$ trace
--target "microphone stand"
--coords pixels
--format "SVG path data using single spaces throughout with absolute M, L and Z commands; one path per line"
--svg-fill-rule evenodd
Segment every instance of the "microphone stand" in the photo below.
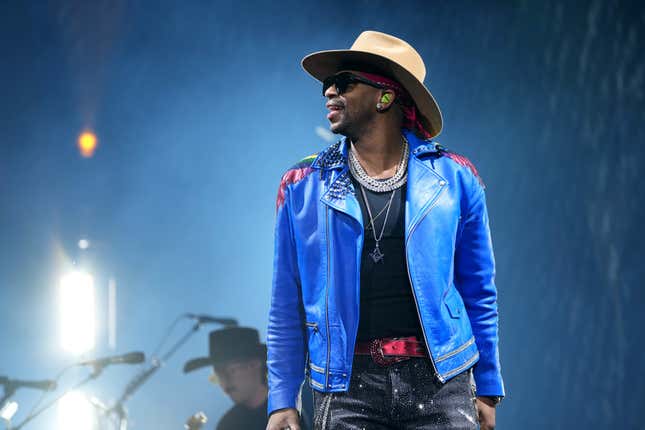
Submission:
M 128 422 L 127 412 L 124 407 L 124 403 L 159 369 L 165 364 L 165 362 L 201 328 L 202 323 L 198 321 L 170 348 L 170 350 L 159 359 L 153 358 L 149 367 L 138 374 L 127 384 L 123 393 L 117 402 L 108 412 L 115 412 L 119 421 L 118 430 L 127 430 Z
M 102 373 L 103 367 L 99 366 L 95 366 L 95 367 L 91 374 L 64 392 L 44 406 L 38 410 L 32 413 L 13 429 L 15 430 L 20 430 L 28 423 L 58 402 L 59 400 L 71 391 L 77 389 L 86 384 L 92 380 L 96 379 Z

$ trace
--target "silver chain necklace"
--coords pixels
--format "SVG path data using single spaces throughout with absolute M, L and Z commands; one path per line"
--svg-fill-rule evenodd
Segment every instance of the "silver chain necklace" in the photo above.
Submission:
M 387 210 L 381 231 L 378 237 L 377 237 L 374 223 L 375 219 L 372 214 L 369 202 L 363 186 L 361 184 L 361 191 L 370 220 L 371 229 L 375 242 L 375 247 L 369 254 L 375 263 L 378 263 L 383 260 L 384 256 L 380 249 L 379 244 L 383 236 L 386 224 L 389 216 L 390 210 L 396 190 L 396 189 L 393 190 L 386 206 Z
M 387 205 L 383 205 L 385 206 L 373 217 L 373 222 L 375 223 L 379 218 L 386 210 L 387 209 Z M 371 224 L 366 227 L 366 228 L 370 230 L 372 229 Z
M 404 135 L 403 140 L 401 159 L 397 167 L 395 175 L 385 180 L 379 180 L 368 175 L 360 163 L 355 153 L 352 145 L 349 152 L 349 168 L 351 173 L 362 186 L 373 192 L 386 192 L 395 190 L 407 182 L 407 171 L 409 144 Z

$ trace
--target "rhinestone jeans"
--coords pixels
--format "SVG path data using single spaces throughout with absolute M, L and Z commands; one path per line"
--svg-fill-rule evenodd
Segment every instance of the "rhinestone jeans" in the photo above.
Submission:
M 340 393 L 322 393 L 314 390 L 314 430 L 387 430 L 402 429 L 440 430 L 452 429 L 475 430 L 479 428 L 475 403 L 475 392 L 471 370 L 464 371 L 443 385 L 435 376 L 431 361 L 426 358 L 414 358 L 387 366 L 376 365 L 369 356 L 355 356 L 349 392 Z

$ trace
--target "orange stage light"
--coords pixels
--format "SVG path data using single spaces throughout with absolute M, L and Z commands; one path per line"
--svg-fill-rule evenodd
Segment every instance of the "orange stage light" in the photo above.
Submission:
M 82 156 L 87 158 L 92 157 L 97 146 L 97 138 L 95 134 L 90 131 L 85 131 L 79 136 L 78 141 L 78 147 Z

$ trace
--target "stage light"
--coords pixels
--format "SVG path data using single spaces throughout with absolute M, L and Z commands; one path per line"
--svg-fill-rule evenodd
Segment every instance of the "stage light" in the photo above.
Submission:
M 78 137 L 78 147 L 80 151 L 82 156 L 86 158 L 92 157 L 97 146 L 97 137 L 93 132 L 89 131 L 85 131 Z
M 60 299 L 61 345 L 63 349 L 74 354 L 81 354 L 90 350 L 95 347 L 95 295 L 93 277 L 86 273 L 75 271 L 61 278 L 59 301 Z
M 96 420 L 94 408 L 88 399 L 83 393 L 76 391 L 72 391 L 64 396 L 60 401 L 58 405 L 58 424 L 57 428 L 61 430 L 92 430 L 96 428 Z
M 14 401 L 8 401 L 8 402 L 4 404 L 0 410 L 0 418 L 4 420 L 5 422 L 9 423 L 17 411 L 18 409 L 18 405 L 19 404 Z
M 84 250 L 90 247 L 90 241 L 86 239 L 80 239 L 78 242 L 78 246 L 79 248 Z

